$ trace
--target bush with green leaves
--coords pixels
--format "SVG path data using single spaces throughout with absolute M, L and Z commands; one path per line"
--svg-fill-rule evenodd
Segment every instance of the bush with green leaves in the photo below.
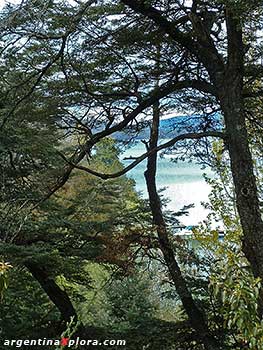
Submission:
M 211 263 L 209 267 L 209 287 L 215 307 L 215 312 L 221 320 L 220 324 L 215 324 L 215 327 L 221 328 L 221 333 L 225 334 L 227 343 L 231 348 L 236 349 L 243 347 L 255 350 L 261 350 L 263 347 L 263 324 L 260 315 L 260 305 L 259 300 L 261 291 L 262 283 L 260 279 L 253 276 L 250 266 L 242 251 L 242 231 L 234 201 L 232 194 L 234 193 L 232 179 L 229 170 L 228 158 L 223 153 L 223 142 L 214 143 L 213 148 L 214 155 L 213 166 L 215 173 L 213 178 L 206 178 L 211 187 L 211 192 L 209 198 L 209 202 L 205 205 L 210 211 L 207 220 L 194 231 L 195 239 L 199 242 L 202 254 L 210 258 Z M 223 240 L 220 238 L 218 233 L 223 230 L 224 234 Z M 214 318 L 210 318 L 211 323 Z

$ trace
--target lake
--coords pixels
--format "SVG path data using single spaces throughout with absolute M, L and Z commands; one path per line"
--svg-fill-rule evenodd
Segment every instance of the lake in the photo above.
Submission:
M 157 186 L 158 184 L 158 189 L 166 188 L 163 193 L 168 200 L 169 198 L 168 209 L 175 211 L 179 211 L 184 205 L 195 204 L 194 208 L 189 210 L 189 215 L 180 218 L 181 224 L 187 226 L 196 225 L 207 217 L 208 211 L 200 204 L 207 201 L 210 190 L 210 186 L 205 181 L 203 177 L 204 172 L 210 175 L 212 175 L 211 169 L 201 169 L 200 165 L 195 163 L 191 163 L 180 161 L 176 163 L 171 161 L 173 156 L 166 156 L 158 159 Z M 128 173 L 128 176 L 134 179 L 136 183 L 136 189 L 142 193 L 143 197 L 147 197 L 144 173 L 146 166 L 146 160 L 138 165 Z M 122 155 L 121 159 L 131 156 L 136 157 L 144 153 L 145 153 L 145 145 L 138 141 L 133 147 L 125 151 Z M 132 160 L 123 160 L 124 165 L 127 166 Z

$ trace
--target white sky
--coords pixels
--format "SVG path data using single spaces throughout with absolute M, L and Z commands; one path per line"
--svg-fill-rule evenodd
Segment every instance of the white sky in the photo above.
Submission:
M 19 0 L 14 0 L 8 1 L 4 0 L 0 0 L 0 8 L 2 8 L 3 7 L 5 3 L 18 3 L 21 1 Z

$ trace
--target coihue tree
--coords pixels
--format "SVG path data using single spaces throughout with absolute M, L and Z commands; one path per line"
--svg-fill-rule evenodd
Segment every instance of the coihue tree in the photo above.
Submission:
M 179 142 L 191 139 L 190 145 L 194 148 L 198 140 L 214 137 L 221 138 L 229 154 L 231 171 L 235 189 L 235 199 L 243 233 L 242 248 L 255 277 L 263 278 L 263 223 L 248 134 L 247 121 L 257 124 L 257 117 L 251 119 L 246 106 L 261 95 L 261 47 L 256 35 L 261 28 L 262 5 L 257 1 L 247 3 L 240 1 L 214 1 L 210 2 L 195 0 L 187 2 L 174 0 L 164 1 L 122 0 L 64 4 L 53 3 L 46 7 L 41 3 L 28 2 L 7 8 L 3 14 L 2 43 L 4 64 L 14 67 L 14 59 L 19 62 L 17 69 L 19 84 L 14 81 L 14 72 L 5 70 L 4 89 L 6 96 L 11 96 L 10 102 L 3 112 L 1 129 L 6 129 L 23 106 L 41 103 L 41 110 L 56 119 L 56 127 L 64 130 L 65 134 L 77 136 L 79 141 L 77 147 L 61 154 L 65 165 L 47 193 L 45 199 L 53 194 L 67 182 L 73 169 L 78 168 L 103 179 L 114 178 L 124 174 L 144 159 L 149 159 L 146 175 L 154 223 L 157 227 L 159 242 L 171 275 L 188 312 L 192 325 L 198 332 L 207 349 L 218 349 L 222 347 L 211 334 L 204 315 L 197 307 L 185 283 L 171 247 L 155 182 L 157 151 L 174 148 Z M 150 140 L 145 140 L 146 152 L 126 168 L 112 173 L 110 169 L 101 171 L 80 163 L 87 157 L 90 161 L 93 147 L 104 138 L 120 131 L 132 136 L 146 124 L 151 124 Z M 158 114 L 178 109 L 186 109 L 200 113 L 198 117 L 176 127 L 173 138 L 165 144 L 158 144 L 158 127 L 160 115 L 152 112 L 152 106 Z M 215 111 L 221 112 L 222 118 L 219 122 Z M 52 109 L 43 101 L 52 101 Z
M 125 177 L 105 182 L 90 175 L 78 172 L 69 181 L 57 194 L 56 198 L 49 199 L 37 207 L 30 200 L 30 192 L 17 192 L 18 197 L 23 195 L 25 203 L 23 208 L 15 210 L 19 205 L 19 198 L 6 197 L 2 204 L 1 212 L 3 216 L 0 248 L 1 256 L 12 261 L 16 269 L 26 267 L 37 281 L 60 312 L 62 323 L 78 316 L 75 305 L 82 296 L 81 290 L 89 287 L 91 280 L 87 267 L 89 261 L 108 266 L 109 274 L 119 269 L 121 274 L 126 274 L 132 268 L 136 255 L 135 242 L 140 242 L 143 247 L 143 237 L 148 231 L 147 227 L 148 215 L 146 211 L 144 202 L 140 200 L 134 189 L 134 182 Z M 98 169 L 103 170 L 105 155 L 107 155 L 107 166 L 114 171 L 123 167 L 118 159 L 118 151 L 114 144 L 114 140 L 106 139 L 97 145 L 92 164 Z M 17 172 L 16 177 L 17 183 L 23 175 L 26 181 L 30 176 Z M 15 206 L 14 211 L 9 210 L 10 205 Z M 23 148 L 20 148 L 21 156 L 24 156 Z M 4 184 L 9 190 L 9 183 Z M 31 175 L 32 182 L 36 179 Z M 30 144 L 26 145 L 30 150 Z M 36 158 L 32 156 L 32 162 Z

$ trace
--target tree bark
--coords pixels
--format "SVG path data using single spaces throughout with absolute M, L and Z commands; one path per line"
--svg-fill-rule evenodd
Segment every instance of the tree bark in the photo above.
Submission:
M 148 157 L 147 164 L 147 169 L 145 172 L 145 177 L 153 220 L 155 226 L 157 231 L 159 244 L 165 261 L 176 290 L 182 302 L 184 308 L 189 318 L 190 323 L 197 333 L 205 346 L 205 349 L 210 350 L 216 350 L 221 348 L 218 342 L 210 333 L 207 323 L 203 314 L 199 308 L 196 305 L 185 281 L 183 277 L 172 247 L 169 238 L 166 224 L 163 216 L 160 199 L 158 193 L 156 183 L 157 157 L 157 152 Z M 149 145 L 149 151 L 157 146 L 158 141 L 159 123 L 159 106 L 157 102 L 154 107 L 153 120 Z
M 243 78 L 244 74 L 243 59 L 244 52 L 241 26 L 238 20 L 230 11 L 226 11 L 228 39 L 228 60 L 224 78 L 224 85 L 220 88 L 218 93 L 225 121 L 227 141 L 231 165 L 232 174 L 236 195 L 236 203 L 243 231 L 243 251 L 251 265 L 252 270 L 255 277 L 260 277 L 263 281 L 263 223 L 261 215 L 256 179 L 253 172 L 254 167 L 248 139 L 244 107 L 243 86 Z
M 73 316 L 75 321 L 77 320 L 77 314 L 67 293 L 59 287 L 57 283 L 51 278 L 49 276 L 45 269 L 32 262 L 27 262 L 25 265 L 33 276 L 39 283 L 50 299 L 56 306 L 60 312 L 61 316 L 61 320 L 64 322 L 69 322 Z
M 240 98 L 240 92 L 233 83 L 231 87 L 227 89 L 227 96 L 222 103 L 222 107 L 224 114 L 226 127 L 227 141 L 231 164 L 231 168 L 236 195 L 236 203 L 243 231 L 243 250 L 250 263 L 254 275 L 263 279 L 263 248 L 263 224 L 261 216 L 258 194 L 256 183 L 256 179 L 253 172 L 253 162 L 249 146 L 245 121 L 245 115 L 242 103 L 242 98 Z
M 222 108 L 224 115 L 226 128 L 227 142 L 230 157 L 231 169 L 236 195 L 236 204 L 243 232 L 242 241 L 242 249 L 246 257 L 249 262 L 254 276 L 259 277 L 263 280 L 263 223 L 261 215 L 258 193 L 255 176 L 253 172 L 253 161 L 249 146 L 244 109 L 242 101 L 241 92 L 236 85 L 232 83 L 226 90 L 226 96 L 222 101 Z M 261 289 L 260 293 L 258 313 L 261 318 L 263 314 L 263 290 Z

